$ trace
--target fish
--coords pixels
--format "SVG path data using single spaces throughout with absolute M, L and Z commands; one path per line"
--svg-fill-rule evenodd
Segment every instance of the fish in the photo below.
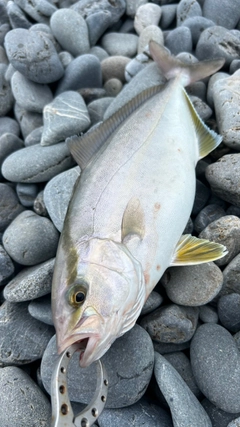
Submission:
M 166 83 L 144 90 L 95 129 L 82 136 L 74 135 L 66 141 L 81 170 L 80 178 L 75 185 L 64 223 L 57 252 L 52 285 L 52 310 L 57 339 L 58 352 L 62 353 L 66 348 L 74 343 L 81 345 L 80 365 L 85 368 L 104 355 L 116 339 L 124 334 L 134 326 L 149 295 L 169 266 L 190 265 L 213 261 L 226 255 L 227 251 L 223 245 L 182 233 L 190 216 L 195 196 L 196 179 L 195 174 L 196 163 L 219 145 L 223 138 L 205 125 L 197 113 L 184 87 L 215 72 L 222 67 L 224 60 L 219 59 L 186 65 L 152 40 L 149 44 L 151 55 L 166 78 Z

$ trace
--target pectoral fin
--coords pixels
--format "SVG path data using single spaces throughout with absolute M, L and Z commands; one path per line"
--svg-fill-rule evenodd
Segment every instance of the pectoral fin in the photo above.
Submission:
M 171 266 L 190 265 L 199 264 L 216 260 L 221 258 L 228 253 L 226 247 L 220 244 L 203 239 L 197 238 L 188 234 L 181 237 L 176 247 L 171 264 Z
M 128 203 L 124 212 L 122 220 L 122 225 L 121 229 L 122 237 L 122 241 L 129 235 L 137 235 L 141 240 L 144 236 L 145 232 L 145 223 L 144 212 L 139 199 L 136 197 L 132 197 Z

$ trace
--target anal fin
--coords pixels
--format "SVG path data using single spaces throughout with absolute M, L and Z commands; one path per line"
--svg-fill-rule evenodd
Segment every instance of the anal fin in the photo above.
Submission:
M 171 264 L 171 266 L 192 265 L 199 264 L 207 262 L 214 261 L 223 257 L 228 253 L 226 247 L 218 243 L 212 242 L 208 240 L 204 239 L 200 239 L 189 234 L 181 236 L 181 237 L 176 247 Z

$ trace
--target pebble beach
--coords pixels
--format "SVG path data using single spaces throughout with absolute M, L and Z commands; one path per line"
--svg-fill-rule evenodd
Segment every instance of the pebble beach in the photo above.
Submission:
M 114 343 L 102 359 L 108 373 L 109 389 L 105 409 L 95 422 L 94 427 L 240 427 L 240 0 L 97 0 L 13 0 L 0 0 L 0 403 L 0 427 L 51 427 L 51 376 L 58 357 L 51 311 L 51 284 L 58 242 L 74 186 L 81 172 L 71 155 L 65 140 L 73 135 L 84 133 L 109 117 L 143 90 L 167 82 L 150 56 L 148 42 L 153 39 L 187 64 L 218 58 L 226 59 L 223 68 L 210 77 L 192 84 L 186 88 L 195 109 L 206 124 L 222 136 L 222 143 L 206 157 L 198 162 L 196 169 L 196 194 L 192 212 L 184 232 L 225 245 L 229 253 L 217 261 L 199 265 L 168 268 L 146 302 L 136 325 Z M 68 374 L 69 396 L 76 414 L 90 402 L 96 388 L 96 363 L 84 369 L 79 367 L 79 355 L 75 354 L 71 361 Z

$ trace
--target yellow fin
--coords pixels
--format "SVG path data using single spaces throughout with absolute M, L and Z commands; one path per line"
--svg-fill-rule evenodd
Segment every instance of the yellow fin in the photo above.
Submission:
M 190 111 L 191 115 L 198 138 L 199 154 L 199 159 L 203 158 L 216 148 L 221 142 L 222 141 L 222 137 L 212 130 L 208 128 L 209 127 L 205 124 L 197 113 L 189 97 L 184 89 L 185 97 L 189 106 Z
M 138 236 L 142 239 L 144 237 L 145 231 L 145 221 L 144 212 L 139 199 L 136 197 L 132 197 L 128 203 L 124 212 L 122 220 L 121 235 L 122 233 L 122 241 L 124 240 L 126 236 L 130 235 L 134 235 L 133 234 Z
M 172 261 L 170 265 L 172 266 L 189 265 L 199 264 L 216 260 L 221 258 L 227 254 L 228 252 L 225 246 L 205 239 L 200 239 L 189 234 L 181 236 L 181 237 L 177 245 Z

